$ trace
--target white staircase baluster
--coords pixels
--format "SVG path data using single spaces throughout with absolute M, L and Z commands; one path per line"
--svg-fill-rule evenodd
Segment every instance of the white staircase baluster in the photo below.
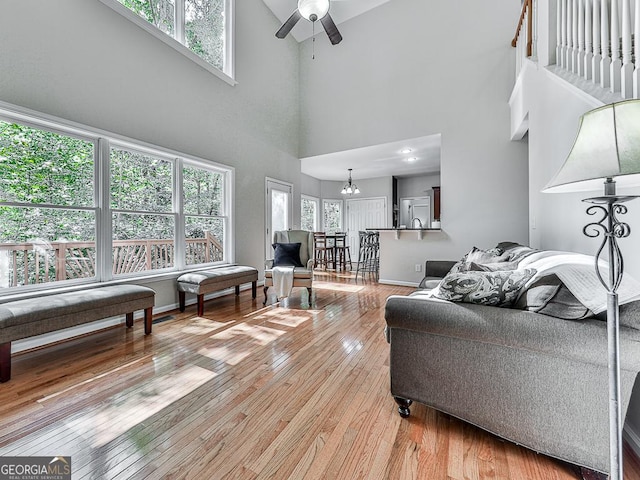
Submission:
M 635 68 L 633 74 L 633 98 L 640 98 L 640 70 L 638 67 L 640 60 L 640 0 L 635 0 L 634 27 L 634 46 Z
M 558 37 L 560 40 L 560 46 L 558 54 L 557 52 L 556 64 L 563 68 L 567 68 L 566 61 L 567 39 L 567 15 L 566 17 L 567 0 L 558 0 L 557 4 L 559 9 L 558 17 L 558 28 L 559 32 Z
M 578 74 L 578 60 L 579 44 L 578 13 L 578 0 L 573 0 L 572 11 L 572 49 L 571 72 Z
M 565 21 L 566 29 L 566 41 L 567 39 L 564 63 L 566 71 L 571 71 L 572 65 L 573 38 L 573 29 L 572 31 L 573 24 L 572 22 L 573 0 L 566 0 L 566 23 Z
M 592 76 L 593 49 L 592 34 L 593 32 L 591 15 L 592 11 L 590 1 L 592 0 L 584 0 L 584 29 L 585 37 L 583 67 L 583 75 L 585 79 L 590 80 Z
M 531 12 L 531 18 L 532 22 L 531 25 L 531 40 L 532 38 L 531 47 L 531 57 L 537 59 L 537 34 L 538 36 L 537 27 L 537 0 L 531 0 L 531 6 L 530 4 Z
M 612 93 L 621 92 L 621 72 L 622 62 L 620 56 L 620 31 L 619 26 L 620 22 L 619 17 L 619 13 L 618 0 L 611 0 L 611 33 L 610 37 L 611 45 L 611 58 L 610 75 L 611 79 L 610 90 Z
M 631 30 L 631 17 L 630 0 L 622 0 L 622 56 L 621 79 L 621 94 L 623 98 L 627 99 L 632 97 L 633 93 L 633 74 L 632 53 Z
M 585 17 L 584 0 L 578 0 L 578 39 L 577 62 L 577 71 L 576 73 L 580 76 L 584 76 L 585 52 Z
M 593 0 L 593 16 L 592 20 L 593 28 L 593 48 L 592 71 L 592 75 L 593 81 L 596 85 L 600 85 L 600 72 L 602 59 L 602 55 L 600 29 L 601 28 L 600 21 L 600 0 Z
M 611 62 L 609 42 L 610 42 L 609 27 L 608 4 L 608 0 L 601 0 L 601 42 L 602 58 L 601 65 L 600 84 L 602 88 L 609 88 L 611 79 L 610 68 Z

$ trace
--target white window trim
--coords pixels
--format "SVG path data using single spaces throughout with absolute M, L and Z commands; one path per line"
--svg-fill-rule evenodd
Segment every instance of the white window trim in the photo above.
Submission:
M 301 194 L 301 200 L 305 199 L 316 203 L 316 211 L 315 220 L 316 230 L 319 231 L 321 227 L 322 223 L 322 219 L 321 212 L 322 209 L 321 200 L 319 197 L 310 196 L 310 195 Z M 302 211 L 302 207 L 300 210 Z
M 186 266 L 182 264 L 182 256 L 172 268 L 119 275 L 115 279 L 111 272 L 112 251 L 111 210 L 109 203 L 110 182 L 109 169 L 110 147 L 115 146 L 172 160 L 181 168 L 185 164 L 224 173 L 225 211 L 223 215 L 225 222 L 225 251 L 224 260 L 218 263 L 231 264 L 235 263 L 235 251 L 234 247 L 235 229 L 234 215 L 235 211 L 234 198 L 235 168 L 230 166 L 133 139 L 125 136 L 94 128 L 26 108 L 0 101 L 0 120 L 19 123 L 34 128 L 43 128 L 62 135 L 72 136 L 90 142 L 94 142 L 96 146 L 94 176 L 94 193 L 96 200 L 94 207 L 73 207 L 74 210 L 96 211 L 96 249 L 102 243 L 102 271 L 97 263 L 96 276 L 91 278 L 75 279 L 14 287 L 5 292 L 0 292 L 0 297 L 9 296 L 31 291 L 66 289 L 78 284 L 107 284 L 115 281 L 130 281 L 168 278 L 185 271 L 194 271 L 206 269 L 207 265 L 202 264 Z M 182 202 L 182 191 L 176 203 Z M 53 204 L 52 208 L 68 208 Z M 98 174 L 98 169 L 102 169 L 102 175 Z M 102 178 L 102 183 L 98 183 L 98 178 Z M 167 215 L 175 215 L 175 211 Z M 110 227 L 105 229 L 105 223 Z
M 235 21 L 234 0 L 225 0 L 225 40 L 224 44 L 225 60 L 224 65 L 225 71 L 220 70 L 216 67 L 207 62 L 194 53 L 186 46 L 168 34 L 159 29 L 124 6 L 116 0 L 99 0 L 104 4 L 116 12 L 145 30 L 156 38 L 163 42 L 233 87 L 238 83 L 235 79 L 234 39 Z M 183 31 L 180 35 L 184 36 Z
M 324 214 L 325 202 L 331 202 L 340 203 L 341 207 L 340 208 L 340 231 L 344 230 L 345 212 L 345 206 L 343 198 L 323 198 L 322 201 L 322 215 L 321 213 L 322 227 L 323 231 L 327 231 L 327 227 L 324 222 L 325 222 L 325 216 Z

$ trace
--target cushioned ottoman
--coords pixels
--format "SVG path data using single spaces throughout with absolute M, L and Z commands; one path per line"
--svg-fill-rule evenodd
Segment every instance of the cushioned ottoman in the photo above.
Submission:
M 147 287 L 136 285 L 123 284 L 89 288 L 65 293 L 44 294 L 40 297 L 21 300 L 7 301 L 0 306 L 0 382 L 9 381 L 11 374 L 11 342 L 17 340 L 55 331 L 119 315 L 126 315 L 126 326 L 132 328 L 134 311 L 144 310 L 145 335 L 152 332 L 152 310 L 155 299 L 155 291 Z
M 258 270 L 252 267 L 246 266 L 233 265 L 213 269 L 195 272 L 186 273 L 180 276 L 177 280 L 177 285 L 179 296 L 180 311 L 185 311 L 185 293 L 197 294 L 197 315 L 201 317 L 204 313 L 204 295 L 229 288 L 234 286 L 236 295 L 240 293 L 240 285 L 251 282 L 252 286 L 252 298 L 256 298 L 256 294 L 258 275 Z

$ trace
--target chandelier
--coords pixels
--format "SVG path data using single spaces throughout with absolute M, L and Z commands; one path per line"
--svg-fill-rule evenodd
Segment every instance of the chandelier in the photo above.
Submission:
M 348 180 L 345 184 L 341 192 L 341 194 L 345 194 L 344 195 L 348 194 L 350 195 L 354 194 L 358 194 L 361 192 L 360 191 L 356 184 L 353 183 L 351 174 L 352 170 L 350 167 L 348 170 L 349 171 L 349 175 Z

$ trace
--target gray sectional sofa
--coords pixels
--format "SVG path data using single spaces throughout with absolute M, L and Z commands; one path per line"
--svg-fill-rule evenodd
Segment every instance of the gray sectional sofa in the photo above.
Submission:
M 464 257 L 460 262 L 427 262 L 426 277 L 419 290 L 408 296 L 392 296 L 387 299 L 385 311 L 387 338 L 390 344 L 390 367 L 391 393 L 398 403 L 400 416 L 409 416 L 411 402 L 416 401 L 476 425 L 503 438 L 550 456 L 601 472 L 609 471 L 609 450 L 607 342 L 606 321 L 581 304 L 560 278 L 565 273 L 540 275 L 528 278 L 516 296 L 501 307 L 493 306 L 501 300 L 488 301 L 463 299 L 443 300 L 441 277 L 450 278 L 461 263 L 469 264 Z M 640 365 L 640 301 L 634 301 L 621 306 L 620 321 L 621 381 L 621 405 L 624 420 Z M 501 244 L 493 252 L 501 261 L 477 264 L 501 263 L 517 270 L 527 257 L 540 252 L 512 244 Z

